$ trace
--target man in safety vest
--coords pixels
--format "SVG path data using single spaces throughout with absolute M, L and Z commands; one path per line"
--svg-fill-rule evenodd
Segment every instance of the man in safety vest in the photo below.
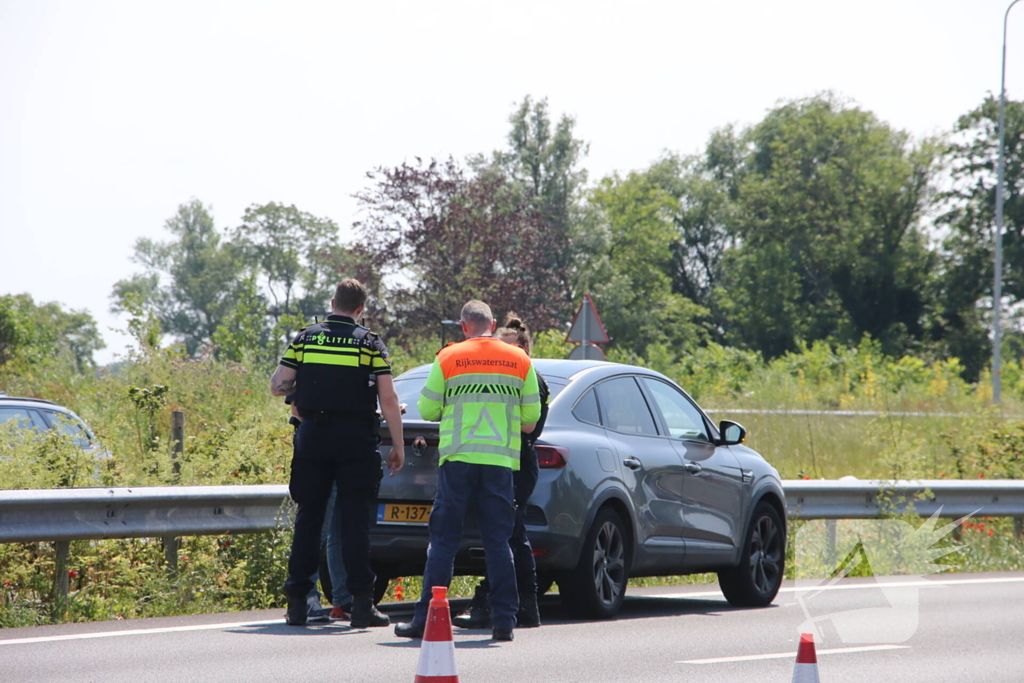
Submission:
M 464 520 L 470 505 L 476 505 L 489 580 L 493 640 L 512 640 L 518 601 L 514 564 L 509 544 L 514 524 L 513 471 L 520 469 L 520 434 L 532 432 L 542 412 L 537 377 L 527 354 L 521 349 L 491 336 L 496 326 L 488 304 L 472 300 L 462 308 L 461 325 L 467 340 L 447 346 L 437 354 L 417 405 L 426 420 L 440 420 L 439 465 L 436 495 L 429 523 L 430 542 L 423 580 L 423 588 L 412 622 L 395 626 L 397 636 L 416 638 L 423 635 L 432 589 L 436 585 L 449 586 L 452 577 L 454 560 L 462 540 Z

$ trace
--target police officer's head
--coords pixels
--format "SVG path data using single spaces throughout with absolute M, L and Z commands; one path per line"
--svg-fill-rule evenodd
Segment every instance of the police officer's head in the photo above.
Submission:
M 464 334 L 467 338 L 475 336 L 489 335 L 493 332 L 496 326 L 490 307 L 486 303 L 476 300 L 471 300 L 464 305 L 460 318 Z
M 342 281 L 337 287 L 331 304 L 334 314 L 345 315 L 357 320 L 362 313 L 367 297 L 367 292 L 364 286 L 357 280 L 350 278 Z

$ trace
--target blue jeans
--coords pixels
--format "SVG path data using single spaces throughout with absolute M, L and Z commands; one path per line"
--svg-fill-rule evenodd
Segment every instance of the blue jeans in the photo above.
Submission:
M 330 576 L 332 589 L 331 604 L 335 606 L 351 606 L 353 598 L 347 587 L 347 580 L 348 574 L 345 568 L 341 548 L 341 529 L 343 513 L 341 508 L 336 505 L 337 495 L 337 485 L 332 490 L 327 506 L 327 511 L 321 533 L 321 545 L 326 544 L 328 569 Z M 319 601 L 320 593 L 317 587 L 319 580 L 319 571 L 311 577 L 313 585 L 308 597 Z
M 491 585 L 490 598 L 492 623 L 495 628 L 514 628 L 518 599 L 515 570 L 509 542 L 514 524 L 512 469 L 503 466 L 471 464 L 459 461 L 447 461 L 439 467 L 436 495 L 429 523 L 430 540 L 423 580 L 423 590 L 415 608 L 414 622 L 425 623 L 433 586 L 449 586 L 453 574 L 455 557 L 462 542 L 464 521 L 470 505 L 475 505 L 480 525 L 481 540 L 484 547 L 487 574 Z

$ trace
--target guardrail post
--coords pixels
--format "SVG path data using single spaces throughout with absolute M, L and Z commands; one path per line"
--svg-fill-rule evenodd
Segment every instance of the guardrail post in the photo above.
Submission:
M 67 598 L 69 591 L 69 577 L 67 567 L 70 554 L 70 541 L 64 540 L 54 542 L 56 552 L 55 563 L 55 571 L 53 587 L 54 601 L 55 605 L 61 605 Z
M 178 553 L 180 546 L 180 537 L 163 537 L 165 562 L 168 572 L 173 576 L 177 574 L 178 564 Z
M 176 410 L 172 412 L 172 433 L 171 437 L 172 443 L 172 467 L 175 481 L 177 482 L 180 477 L 180 472 L 181 464 L 180 459 L 183 454 L 183 446 L 185 438 L 184 432 L 185 426 L 185 412 Z
M 828 566 L 830 571 L 836 567 L 838 560 L 836 546 L 837 520 L 833 519 L 829 519 L 825 521 L 826 527 L 826 549 Z

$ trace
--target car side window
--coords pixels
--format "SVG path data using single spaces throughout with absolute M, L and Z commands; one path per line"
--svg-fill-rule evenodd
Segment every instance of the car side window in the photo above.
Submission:
M 90 435 L 83 425 L 70 416 L 52 411 L 44 411 L 54 430 L 59 434 L 70 437 L 76 445 L 81 448 L 86 448 L 90 446 Z
M 591 424 L 600 425 L 601 422 L 595 390 L 591 388 L 577 401 L 572 411 L 574 416 L 580 421 Z
M 32 429 L 36 431 L 40 431 L 40 427 L 33 418 L 29 411 L 25 409 L 17 407 L 0 407 L 0 424 L 4 424 L 9 422 L 13 422 L 21 428 Z M 45 425 L 41 428 L 45 430 Z
M 631 377 L 618 377 L 596 385 L 604 427 L 620 432 L 656 436 L 658 432 L 652 415 L 646 401 L 635 380 Z
M 687 397 L 672 386 L 659 380 L 644 378 L 643 381 L 653 397 L 654 401 L 661 413 L 672 437 L 683 439 L 710 441 L 702 415 Z

